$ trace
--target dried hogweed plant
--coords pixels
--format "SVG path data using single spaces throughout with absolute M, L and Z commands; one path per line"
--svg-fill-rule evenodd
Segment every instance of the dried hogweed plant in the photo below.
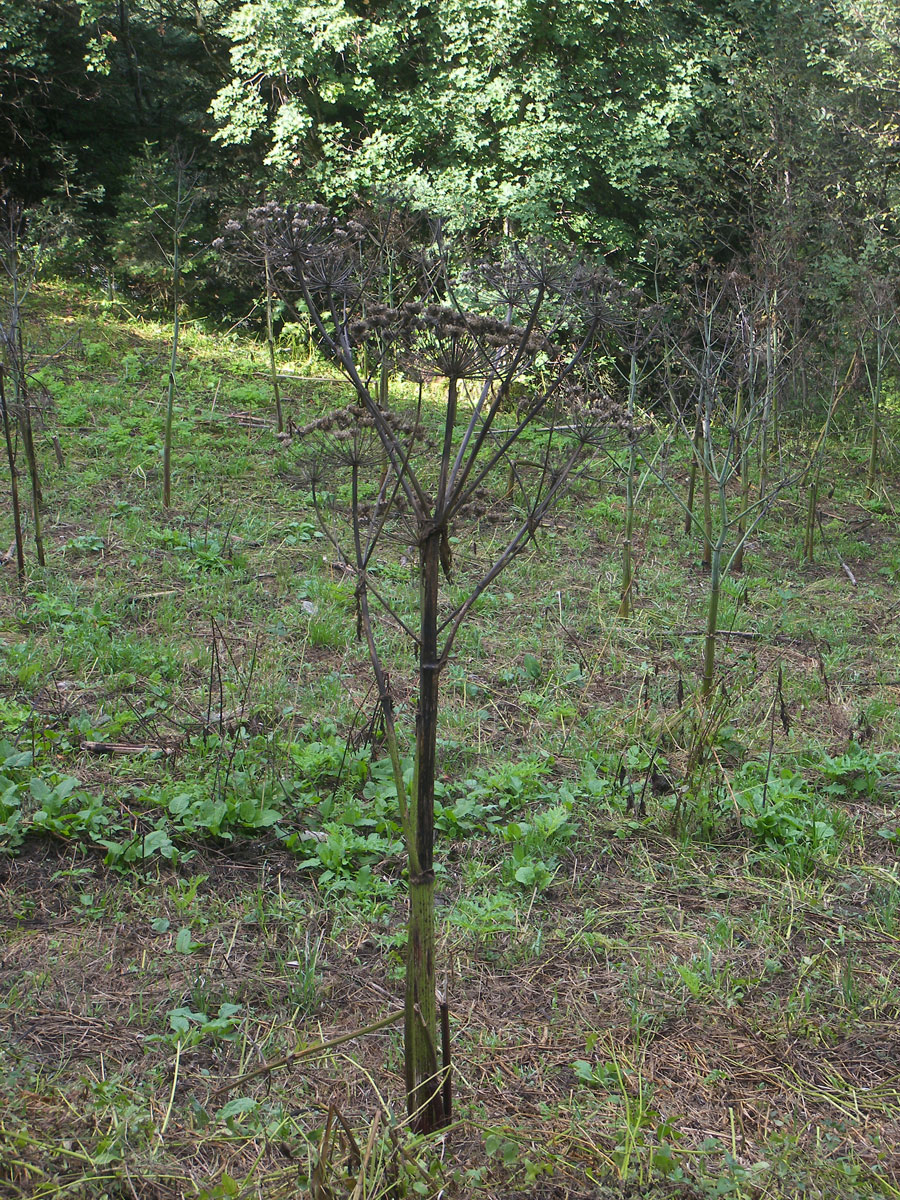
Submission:
M 294 210 L 268 206 L 251 214 L 240 234 L 248 244 L 264 221 L 275 286 L 288 311 L 306 311 L 326 355 L 339 366 L 356 391 L 356 402 L 317 418 L 295 432 L 300 451 L 314 461 L 310 484 L 323 527 L 343 568 L 354 576 L 359 635 L 367 644 L 377 688 L 408 858 L 409 908 L 405 1015 L 405 1061 L 408 1111 L 417 1128 L 426 1132 L 450 1121 L 449 1049 L 438 1055 L 434 902 L 434 808 L 440 680 L 460 628 L 475 602 L 527 545 L 575 472 L 625 419 L 599 384 L 589 359 L 607 320 L 608 279 L 571 258 L 520 248 L 500 261 L 454 269 L 453 256 L 438 227 L 408 217 L 338 220 L 317 205 Z M 411 785 L 404 780 L 392 690 L 377 619 L 379 614 L 404 633 L 417 651 L 417 693 L 414 769 Z M 503 508 L 501 548 L 489 560 L 458 572 L 450 545 L 464 529 L 498 516 L 496 480 L 507 470 L 513 474 L 513 494 Z M 397 536 L 413 547 L 419 573 L 417 595 L 404 605 L 382 588 L 372 572 L 380 547 Z M 341 467 L 349 478 L 349 499 L 342 511 L 329 515 L 325 495 Z M 385 377 L 407 379 L 405 406 L 391 400 Z M 515 449 L 529 431 L 529 472 L 516 469 Z

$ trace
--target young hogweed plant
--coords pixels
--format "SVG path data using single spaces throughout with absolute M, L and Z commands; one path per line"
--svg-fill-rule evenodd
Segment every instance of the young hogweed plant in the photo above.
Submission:
M 43 498 L 35 440 L 34 421 L 36 409 L 26 337 L 23 331 L 27 301 L 47 260 L 54 232 L 52 215 L 48 209 L 31 211 L 6 194 L 0 200 L 0 403 L 10 480 L 18 576 L 22 583 L 25 577 L 25 564 L 22 516 L 16 477 L 17 473 L 11 428 L 14 423 L 21 438 L 27 464 L 30 488 L 32 533 L 37 563 L 46 566 L 42 527 Z M 5 385 L 7 377 L 11 386 L 8 392 Z
M 621 418 L 593 380 L 587 358 L 604 324 L 606 278 L 570 257 L 521 248 L 500 263 L 464 264 L 466 270 L 453 270 L 453 253 L 438 225 L 379 217 L 340 223 L 319 206 L 285 211 L 269 204 L 228 235 L 249 247 L 264 222 L 273 282 L 287 311 L 299 318 L 304 307 L 326 354 L 340 367 L 356 391 L 356 403 L 304 426 L 301 443 L 314 447 L 313 495 L 334 554 L 355 579 L 359 634 L 368 646 L 395 785 L 410 874 L 405 1013 L 405 1059 L 408 1111 L 423 1132 L 445 1124 L 450 1118 L 449 1051 L 438 1057 L 434 904 L 435 792 L 440 681 L 461 626 L 476 601 L 529 542 L 574 473 Z M 417 651 L 417 687 L 414 768 L 411 784 L 405 782 L 380 615 L 405 634 Z M 500 550 L 482 562 L 454 563 L 451 548 L 453 534 L 484 517 L 491 484 L 508 471 L 515 481 Z M 372 572 L 385 545 L 398 534 L 414 546 L 418 562 L 418 596 L 405 602 L 385 593 Z M 333 521 L 327 514 L 320 481 L 333 478 L 337 465 L 349 475 L 349 502 Z M 392 408 L 386 378 L 400 373 L 418 386 L 412 412 Z M 517 470 L 513 448 L 528 431 L 530 472 Z M 511 384 L 527 377 L 528 385 L 515 410 L 510 404 Z
M 746 280 L 735 270 L 724 274 L 698 269 L 679 297 L 680 319 L 669 322 L 665 380 L 674 429 L 680 428 L 691 449 L 691 465 L 687 498 L 680 497 L 665 469 L 653 468 L 663 486 L 685 513 L 685 532 L 697 536 L 702 552 L 702 568 L 709 578 L 700 698 L 706 709 L 712 704 L 716 687 L 716 653 L 723 582 L 730 571 L 742 570 L 744 546 L 766 517 L 779 495 L 800 475 L 798 471 L 775 474 L 773 469 L 760 470 L 755 496 L 750 489 L 751 453 L 755 445 L 764 442 L 770 395 L 758 383 L 758 352 L 751 335 L 745 297 Z M 703 494 L 699 516 L 693 505 L 697 481 Z M 758 466 L 764 452 L 758 450 Z

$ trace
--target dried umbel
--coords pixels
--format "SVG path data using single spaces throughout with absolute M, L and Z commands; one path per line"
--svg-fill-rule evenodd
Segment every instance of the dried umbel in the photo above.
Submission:
M 574 372 L 560 382 L 557 406 L 559 425 L 587 445 L 593 445 L 609 439 L 614 433 L 631 437 L 633 433 L 631 422 L 626 411 L 610 391 L 606 380 L 589 366 L 585 366 L 581 370 Z
M 348 405 L 325 414 L 294 430 L 295 436 L 302 439 L 314 435 L 330 435 L 335 441 L 344 441 L 356 430 L 376 429 L 381 424 L 391 430 L 394 435 L 400 438 L 424 440 L 426 435 L 425 427 L 413 417 L 382 409 L 378 423 L 370 411 L 361 405 Z
M 365 238 L 365 230 L 359 222 L 342 223 L 321 205 L 313 203 L 297 206 L 284 206 L 272 200 L 247 211 L 242 220 L 228 219 L 223 228 L 223 236 L 214 242 L 214 248 L 261 275 L 266 264 L 272 272 L 279 290 L 284 291 L 286 285 L 296 286 L 301 278 L 311 293 L 350 296 L 359 294 L 361 276 L 361 246 Z
M 540 354 L 553 355 L 556 349 L 540 331 L 526 329 L 483 314 L 464 312 L 445 305 L 411 302 L 395 308 L 384 305 L 369 305 L 365 316 L 350 323 L 346 329 L 352 345 L 361 345 L 376 339 L 381 347 L 390 347 L 403 371 L 414 379 L 441 377 L 454 380 L 481 379 L 502 373 L 507 362 L 515 356 L 527 364 Z
M 495 524 L 509 518 L 508 505 L 503 499 L 499 499 L 485 488 L 480 487 L 473 490 L 469 499 L 457 509 L 456 518 L 458 522 L 463 522 Z
M 571 247 L 554 245 L 544 240 L 532 240 L 526 243 L 513 246 L 500 260 L 486 259 L 476 264 L 463 278 L 479 291 L 492 294 L 505 305 L 510 313 L 529 313 L 538 301 L 551 303 L 570 299 L 582 269 L 581 260 Z
M 603 333 L 623 326 L 623 295 L 628 289 L 612 275 L 604 263 L 586 263 L 572 247 L 560 247 L 537 241 L 515 248 L 500 261 L 482 261 L 463 275 L 464 281 L 480 293 L 489 295 L 505 307 L 510 320 L 514 317 L 529 322 L 537 318 L 545 336 L 553 340 L 576 340 L 595 339 Z

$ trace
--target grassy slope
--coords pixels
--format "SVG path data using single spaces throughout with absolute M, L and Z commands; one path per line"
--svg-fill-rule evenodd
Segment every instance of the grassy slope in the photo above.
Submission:
M 800 565 L 797 496 L 786 495 L 750 548 L 746 579 L 727 596 L 722 649 L 726 694 L 703 736 L 715 749 L 706 767 L 683 779 L 699 722 L 690 698 L 699 674 L 705 579 L 666 494 L 649 486 L 640 504 L 637 617 L 616 621 L 621 486 L 615 475 L 582 485 L 469 622 L 445 681 L 439 907 L 453 1021 L 458 1123 L 446 1145 L 416 1146 L 403 1128 L 398 1030 L 389 1027 L 223 1090 L 241 1075 L 313 1042 L 372 1024 L 400 1005 L 404 902 L 398 839 L 382 765 L 369 763 L 370 675 L 354 634 L 352 589 L 315 524 L 295 450 L 274 438 L 261 346 L 188 329 L 180 374 L 173 511 L 159 509 L 165 328 L 103 312 L 88 294 L 45 287 L 30 324 L 51 401 L 42 435 L 49 567 L 18 592 L 11 564 L 2 573 L 0 715 L 6 739 L 7 822 L 2 887 L 0 1187 L 6 1195 L 264 1196 L 382 1194 L 521 1196 L 900 1196 L 897 959 L 900 889 L 896 858 L 898 709 L 896 590 L 900 559 L 890 485 L 881 503 L 862 508 L 862 465 L 849 438 L 833 448 L 820 561 Z M 305 377 L 285 388 L 296 423 L 348 396 L 340 382 Z M 457 569 L 473 572 L 503 533 L 503 507 L 456 543 Z M 388 628 L 402 716 L 409 720 L 410 651 Z M 380 577 L 403 601 L 412 581 L 402 541 Z M 50 434 L 58 432 L 66 465 L 54 463 Z M 651 770 L 665 773 L 677 790 L 649 784 Z M 785 720 L 775 699 L 780 666 Z

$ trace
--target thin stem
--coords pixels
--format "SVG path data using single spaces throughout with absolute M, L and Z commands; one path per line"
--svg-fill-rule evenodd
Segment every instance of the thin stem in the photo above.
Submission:
M 536 297 L 515 353 L 507 369 L 501 374 L 499 370 L 489 373 L 460 444 L 450 476 L 450 487 L 454 493 L 459 494 L 464 486 L 466 478 L 479 455 L 481 446 L 496 416 L 503 398 L 508 393 L 509 387 L 525 354 L 527 345 L 534 331 L 544 298 L 544 290 L 540 288 Z M 480 418 L 481 411 L 494 383 L 499 378 L 500 382 L 471 452 L 469 448 Z
M 180 328 L 180 276 L 181 220 L 184 178 L 183 170 L 178 166 L 177 171 L 175 218 L 172 233 L 173 312 L 173 330 L 168 379 L 164 437 L 163 462 L 163 492 L 162 501 L 164 509 L 171 506 L 171 465 L 173 421 L 178 347 Z
M 401 479 L 395 476 L 393 488 L 389 499 L 385 501 L 387 483 L 390 476 L 389 468 L 390 464 L 387 459 L 378 495 L 373 510 L 373 519 L 370 526 L 362 564 L 367 567 L 401 487 Z M 420 380 L 418 387 L 417 407 L 413 424 L 413 431 L 405 448 L 402 452 L 404 465 L 409 462 L 416 440 L 416 431 L 419 427 L 421 416 L 423 386 Z
M 265 253 L 266 305 L 266 321 L 267 343 L 276 415 L 277 433 L 283 432 L 284 427 L 280 388 L 277 367 L 273 326 L 273 290 L 270 254 L 267 246 Z
M 447 506 L 446 516 L 451 516 L 478 488 L 498 463 L 506 459 L 509 451 L 525 430 L 533 425 L 538 416 L 558 393 L 566 379 L 572 374 L 584 354 L 587 344 L 583 342 L 565 365 L 559 369 L 551 385 L 544 390 L 519 421 L 508 433 L 497 449 L 490 455 L 472 480 L 467 482 L 469 474 L 496 417 L 504 391 L 502 386 L 496 396 L 461 475 L 451 485 L 451 498 Z
M 405 496 L 416 515 L 422 515 L 428 506 L 426 493 L 412 469 L 407 456 L 406 462 L 398 461 L 396 440 L 381 410 L 357 370 L 345 329 L 342 340 L 338 341 L 329 333 L 311 293 L 305 277 L 301 271 L 298 276 L 298 282 L 309 317 L 316 329 L 322 342 L 346 373 L 364 407 L 372 417 L 383 446 L 397 477 L 401 480 Z M 336 329 L 342 329 L 341 316 L 330 293 L 328 297 L 329 306 Z
M 633 613 L 633 574 L 632 555 L 635 497 L 635 478 L 637 459 L 636 439 L 633 428 L 637 382 L 637 355 L 632 353 L 630 360 L 627 410 L 631 429 L 626 470 L 625 525 L 625 534 L 623 542 L 622 581 L 621 597 L 618 615 L 623 618 L 627 618 Z
M 416 718 L 416 753 L 414 783 L 415 814 L 413 828 L 418 870 L 410 874 L 410 902 L 407 953 L 405 1043 L 405 1060 L 408 1112 L 417 1129 L 426 1133 L 444 1124 L 443 1100 L 436 1054 L 436 1030 L 434 896 L 434 791 L 435 787 L 439 676 L 443 661 L 438 658 L 437 635 L 441 531 L 431 527 L 420 540 L 420 619 L 419 700 Z
M 210 1094 L 210 1099 L 216 1099 L 235 1089 L 234 1088 L 273 1071 L 328 1052 L 333 1049 L 350 1041 L 398 1023 L 404 1015 L 403 1009 L 392 1012 L 387 1016 L 362 1028 L 356 1029 L 333 1038 L 322 1040 L 236 1077 Z
M 459 380 L 454 376 L 450 376 L 448 380 L 448 395 L 445 419 L 444 439 L 440 463 L 440 473 L 435 510 L 436 517 L 443 511 L 447 492 L 448 476 L 450 468 L 450 459 L 452 452 L 452 440 L 456 417 Z
M 39 471 L 33 433 L 30 402 L 23 374 L 19 382 L 19 408 L 21 415 L 23 441 L 29 472 L 32 500 L 33 531 L 37 558 L 40 566 L 46 566 L 42 532 L 42 495 L 39 478 Z
M 551 485 L 541 502 L 536 505 L 489 570 L 470 591 L 468 597 L 440 625 L 439 632 L 447 631 L 442 654 L 444 660 L 448 656 L 463 620 L 479 597 L 505 569 L 516 555 L 522 551 L 535 534 L 547 512 L 565 487 L 584 448 L 579 446 L 573 450 L 557 472 Z
M 747 444 L 741 433 L 743 414 L 743 386 L 739 382 L 736 390 L 734 416 L 735 444 L 734 450 L 736 470 L 740 486 L 741 514 L 738 520 L 737 533 L 739 549 L 734 558 L 734 571 L 740 573 L 743 569 L 744 529 L 744 519 L 743 512 L 746 508 L 749 497 L 749 465 L 747 455 Z
M 161 1141 L 165 1134 L 171 1117 L 179 1078 L 179 1073 L 182 1044 L 182 1040 L 179 1038 L 176 1044 L 176 1049 L 172 1083 L 169 1099 L 164 1117 L 159 1133 L 159 1140 Z
M 711 493 L 712 471 L 711 458 L 712 454 L 711 443 L 711 434 L 709 412 L 704 415 L 703 430 L 703 456 L 702 467 L 703 499 L 703 548 L 701 568 L 705 571 L 711 570 L 712 525 L 712 510 Z
M 385 737 L 391 762 L 398 802 L 398 806 L 410 867 L 410 874 L 420 875 L 421 871 L 400 754 L 394 719 L 393 698 L 375 641 L 368 599 L 365 571 L 360 567 L 357 588 L 357 601 L 360 607 L 360 617 L 378 690 L 385 732 Z M 359 508 L 358 477 L 358 465 L 354 464 L 351 480 L 354 539 L 358 566 L 363 560 L 358 518 Z
M 693 452 L 690 466 L 687 497 L 683 505 L 685 512 L 685 518 L 684 531 L 686 535 L 690 534 L 693 523 L 693 511 L 696 487 L 696 483 L 699 466 L 699 457 L 702 440 L 702 419 L 701 412 L 698 406 L 694 430 L 691 442 Z
M 701 693 L 705 703 L 712 694 L 715 677 L 715 658 L 721 578 L 720 566 L 721 558 L 721 546 L 719 543 L 712 551 L 711 566 L 710 588 L 707 615 L 707 625 L 705 637 L 703 679 Z
M 2 413 L 5 441 L 10 475 L 11 501 L 12 505 L 17 562 L 17 569 L 20 583 L 25 583 L 25 569 L 24 548 L 16 467 L 11 435 L 9 416 L 5 393 L 4 372 L 0 367 L 0 406 Z

